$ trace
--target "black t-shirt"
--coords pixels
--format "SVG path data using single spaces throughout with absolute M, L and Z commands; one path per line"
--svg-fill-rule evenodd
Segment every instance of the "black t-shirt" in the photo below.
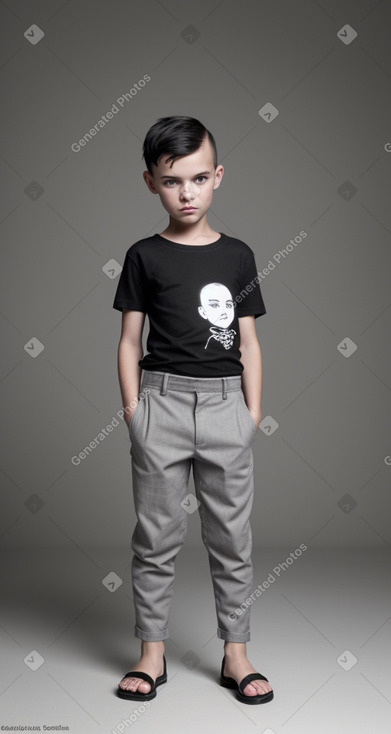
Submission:
M 253 251 L 246 243 L 220 232 L 220 238 L 209 245 L 187 245 L 174 242 L 156 234 L 138 241 L 128 249 L 115 296 L 113 307 L 121 311 L 134 310 L 148 313 L 150 330 L 147 340 L 147 353 L 139 362 L 140 368 L 196 377 L 216 377 L 240 375 L 242 371 L 238 317 L 252 315 L 256 318 L 266 313 Z

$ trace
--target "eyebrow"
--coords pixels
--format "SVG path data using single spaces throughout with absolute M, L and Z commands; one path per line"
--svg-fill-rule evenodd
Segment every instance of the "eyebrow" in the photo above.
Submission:
M 161 176 L 161 179 L 167 179 L 165 178 L 172 180 L 181 180 L 180 177 L 174 176 L 175 175 L 168 176 L 170 175 L 168 175 Z M 203 171 L 199 173 L 195 174 L 195 177 L 202 176 L 200 175 L 210 174 L 210 172 L 208 169 L 207 171 Z

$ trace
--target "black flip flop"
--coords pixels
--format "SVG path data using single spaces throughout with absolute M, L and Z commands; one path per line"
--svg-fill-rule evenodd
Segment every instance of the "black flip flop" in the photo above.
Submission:
M 220 678 L 220 685 L 232 689 L 236 689 L 236 697 L 240 702 L 248 704 L 258 704 L 265 703 L 272 700 L 274 696 L 273 690 L 263 694 L 252 696 L 244 694 L 244 688 L 250 683 L 255 680 L 262 680 L 269 682 L 266 677 L 258 673 L 251 673 L 245 676 L 238 685 L 234 678 L 226 676 L 223 674 L 225 662 L 225 655 L 222 662 Z
M 156 681 L 153 680 L 151 676 L 142 671 L 138 671 L 136 670 L 130 671 L 124 675 L 121 681 L 125 678 L 132 677 L 140 678 L 149 683 L 151 687 L 149 693 L 144 693 L 137 691 L 124 690 L 118 684 L 117 694 L 119 697 L 130 700 L 150 700 L 156 697 L 156 687 L 166 682 L 167 682 L 167 669 L 165 656 L 163 656 L 164 666 L 164 670 L 162 675 L 157 677 Z

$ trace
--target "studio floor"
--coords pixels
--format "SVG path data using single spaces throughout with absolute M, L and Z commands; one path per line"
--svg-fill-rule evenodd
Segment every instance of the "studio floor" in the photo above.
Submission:
M 176 560 L 176 580 L 169 624 L 170 637 L 166 642 L 168 682 L 157 688 L 157 696 L 148 706 L 120 699 L 114 694 L 119 680 L 137 660 L 141 642 L 135 638 L 130 579 L 131 548 L 52 549 L 4 551 L 2 569 L 0 719 L 1 732 L 14 730 L 68 731 L 74 734 L 119 734 L 126 731 L 151 732 L 290 734 L 387 734 L 391 727 L 391 622 L 390 551 L 369 548 L 332 550 L 308 547 L 299 557 L 289 556 L 296 548 L 253 549 L 254 587 L 263 591 L 252 603 L 251 641 L 247 644 L 248 656 L 255 668 L 268 678 L 275 692 L 272 702 L 251 707 L 237 701 L 233 692 L 218 685 L 223 643 L 217 636 L 215 610 L 206 552 L 202 545 L 195 549 L 184 547 Z

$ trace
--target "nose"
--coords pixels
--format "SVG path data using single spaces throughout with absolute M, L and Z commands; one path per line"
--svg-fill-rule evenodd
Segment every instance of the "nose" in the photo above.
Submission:
M 191 190 L 182 190 L 181 193 L 181 197 L 187 201 L 191 201 L 193 197 L 190 191 Z
M 190 200 L 197 197 L 200 191 L 200 187 L 198 186 L 193 182 L 189 182 L 185 184 L 180 188 L 180 192 L 181 196 L 187 200 Z

